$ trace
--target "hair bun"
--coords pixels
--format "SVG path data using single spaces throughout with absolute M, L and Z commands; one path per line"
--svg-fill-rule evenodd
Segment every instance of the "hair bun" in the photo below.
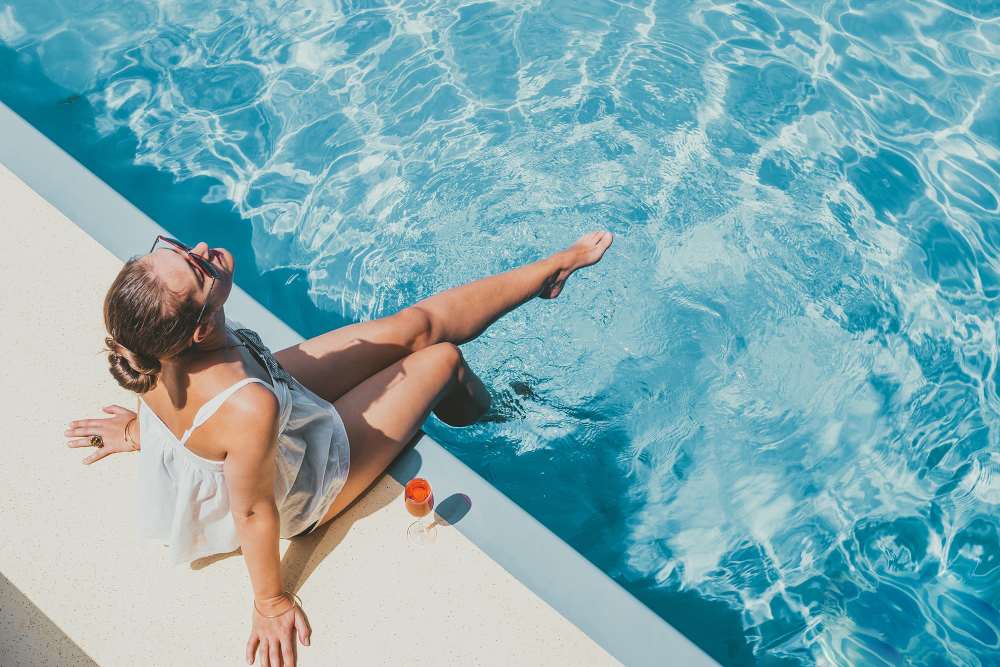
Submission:
M 160 372 L 160 363 L 158 359 L 143 359 L 117 341 L 111 335 L 103 340 L 108 349 L 108 362 L 112 377 L 123 387 L 138 394 L 144 394 L 151 389 L 156 386 L 156 377 Z
M 122 387 L 138 393 L 144 393 L 154 387 L 161 372 L 161 360 L 174 357 L 189 347 L 203 306 L 192 294 L 178 295 L 167 288 L 141 255 L 127 260 L 112 283 L 104 300 L 105 341 L 112 374 Z

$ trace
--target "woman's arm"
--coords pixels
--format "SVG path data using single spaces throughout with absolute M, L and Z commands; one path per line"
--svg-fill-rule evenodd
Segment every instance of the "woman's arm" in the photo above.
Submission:
M 276 472 L 275 459 L 279 405 L 273 393 L 262 387 L 252 387 L 240 392 L 239 400 L 230 399 L 230 410 L 225 422 L 238 426 L 229 433 L 238 433 L 228 449 L 223 467 L 224 476 L 229 493 L 231 510 L 258 606 L 264 614 L 273 613 L 265 607 L 269 604 L 284 608 L 289 605 L 281 596 L 283 589 L 280 572 L 279 537 L 279 518 L 273 491 Z
M 308 646 L 310 631 L 304 612 L 284 595 L 280 569 L 279 538 L 279 517 L 273 490 L 276 473 L 275 456 L 280 405 L 274 394 L 262 386 L 252 385 L 229 401 L 225 424 L 227 433 L 239 435 L 226 453 L 223 471 L 230 498 L 230 506 L 254 592 L 254 611 L 250 638 L 246 647 L 246 660 L 252 664 L 259 647 L 263 663 L 272 667 L 296 667 L 295 642 L 297 632 L 299 641 Z

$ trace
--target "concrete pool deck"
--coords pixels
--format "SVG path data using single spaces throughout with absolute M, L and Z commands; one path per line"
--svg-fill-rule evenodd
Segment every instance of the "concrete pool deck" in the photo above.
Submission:
M 0 664 L 107 665 L 240 664 L 249 629 L 250 590 L 240 554 L 172 567 L 160 545 L 138 539 L 134 454 L 119 454 L 87 467 L 79 463 L 88 450 L 68 450 L 62 432 L 70 419 L 102 416 L 101 406 L 116 403 L 134 409 L 135 397 L 119 388 L 107 371 L 100 312 L 104 292 L 127 254 L 94 232 L 94 219 L 106 217 L 124 246 L 145 249 L 155 225 L 0 104 L 0 165 L 0 206 L 0 218 L 11 248 L 0 270 L 4 311 L 13 315 L 0 335 L 7 357 L 4 415 L 11 431 L 0 479 L 6 490 L 0 521 L 7 534 L 0 549 Z M 301 665 L 371 665 L 406 659 L 452 664 L 713 664 L 698 649 L 437 444 L 424 437 L 346 515 L 307 538 L 281 542 L 285 583 L 299 592 L 313 628 L 313 645 L 300 649 Z M 420 473 L 432 480 L 438 500 L 471 498 L 472 508 L 455 512 L 456 525 L 442 527 L 436 544 L 419 548 L 408 545 L 403 534 L 411 519 L 402 506 L 400 481 Z M 259 332 L 274 350 L 300 338 L 238 289 L 226 310 Z

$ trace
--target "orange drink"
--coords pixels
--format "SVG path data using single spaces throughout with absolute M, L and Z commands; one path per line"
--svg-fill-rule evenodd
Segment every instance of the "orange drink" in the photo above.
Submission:
M 407 483 L 404 492 L 404 499 L 406 508 L 411 515 L 418 517 L 426 516 L 433 509 L 433 497 L 431 487 L 427 480 L 420 478 L 414 478 Z
M 434 499 L 430 483 L 424 478 L 414 478 L 407 483 L 404 489 L 404 503 L 407 510 L 410 514 L 419 518 L 407 528 L 407 539 L 414 544 L 427 544 L 433 542 L 436 538 L 436 520 L 427 524 L 418 517 L 426 517 L 433 509 Z

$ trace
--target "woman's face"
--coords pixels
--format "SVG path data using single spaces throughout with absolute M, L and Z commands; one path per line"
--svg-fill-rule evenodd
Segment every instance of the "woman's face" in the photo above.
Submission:
M 190 295 L 199 306 L 205 304 L 208 300 L 203 322 L 216 312 L 227 300 L 233 286 L 234 259 L 232 254 L 224 248 L 209 248 L 206 243 L 200 242 L 191 249 L 191 254 L 198 255 L 215 267 L 219 274 L 213 288 L 213 279 L 202 270 L 195 261 L 182 251 L 166 245 L 157 248 L 146 257 L 152 269 L 168 289 L 181 296 Z

